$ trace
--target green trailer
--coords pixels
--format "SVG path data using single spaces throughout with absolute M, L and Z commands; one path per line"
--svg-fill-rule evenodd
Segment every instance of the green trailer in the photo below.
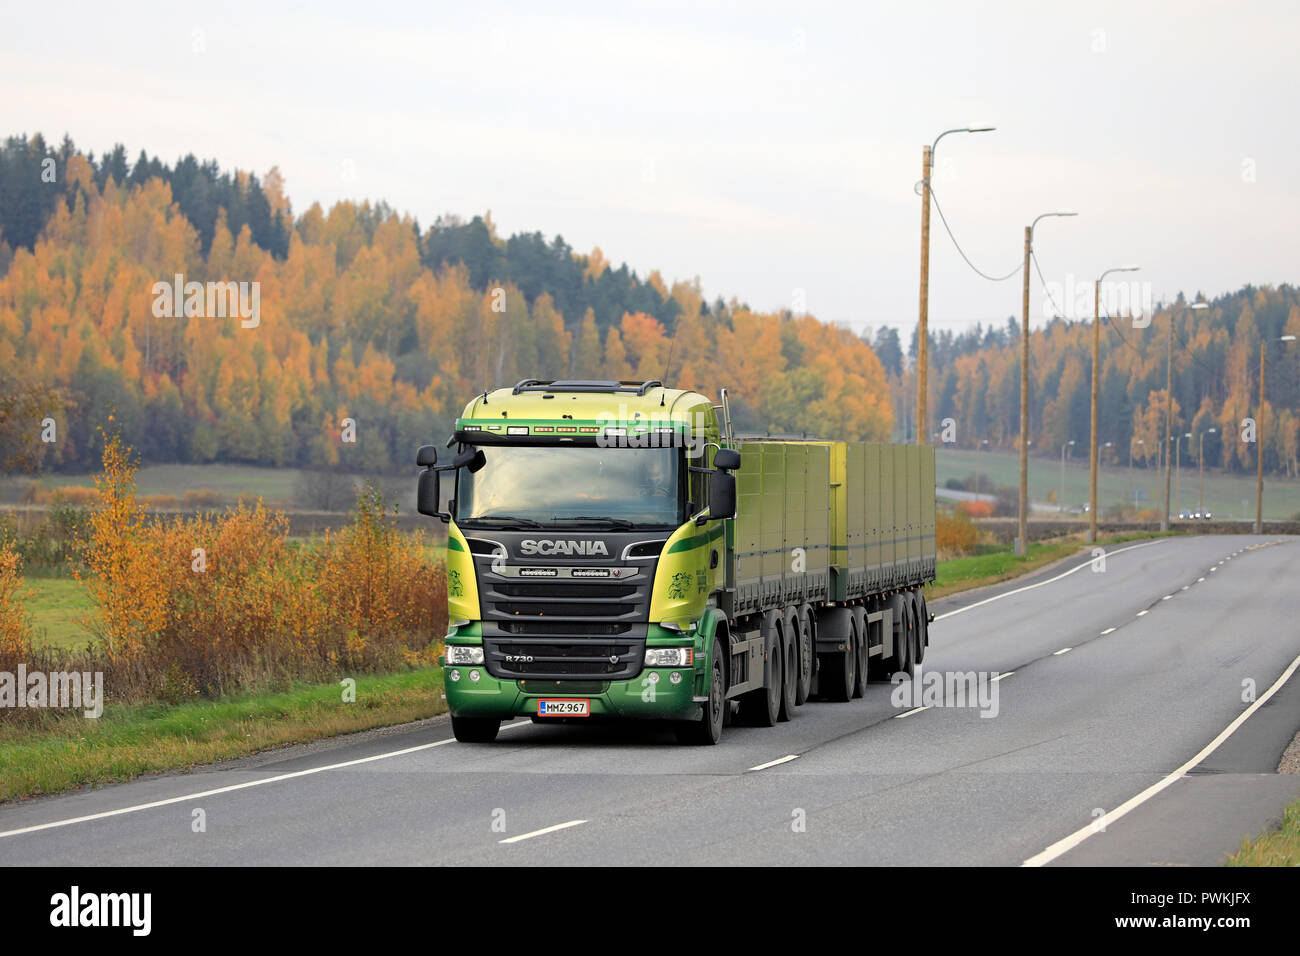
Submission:
M 717 743 L 729 719 L 771 727 L 811 698 L 841 702 L 863 695 L 869 679 L 912 673 L 930 640 L 922 588 L 935 574 L 934 451 L 928 447 L 825 440 L 735 439 L 724 389 L 717 405 L 699 393 L 665 388 L 660 382 L 529 381 L 485 392 L 466 405 L 441 461 L 434 445 L 420 448 L 419 511 L 446 521 L 449 625 L 443 662 L 448 703 L 457 739 L 482 742 L 493 740 L 503 720 L 525 717 L 541 722 L 618 718 L 665 721 L 683 742 Z

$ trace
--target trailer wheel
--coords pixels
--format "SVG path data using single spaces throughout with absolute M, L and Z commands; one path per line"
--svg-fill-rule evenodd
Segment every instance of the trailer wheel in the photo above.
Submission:
M 800 631 L 803 637 L 803 645 L 802 652 L 807 660 L 807 668 L 806 675 L 801 671 L 801 686 L 803 690 L 803 699 L 800 703 L 805 702 L 813 696 L 818 664 L 818 657 L 816 651 L 817 625 L 816 611 L 809 605 L 803 605 L 800 609 L 800 614 L 802 618 Z
M 916 664 L 923 664 L 928 644 L 928 609 L 923 592 L 919 589 L 914 592 L 915 596 L 916 618 L 918 623 L 917 632 L 917 640 L 914 650 L 914 659 Z
M 850 617 L 850 627 L 846 642 L 847 648 L 843 651 L 820 655 L 819 689 L 822 695 L 833 702 L 845 702 L 851 700 L 855 689 L 858 652 L 858 641 L 855 625 Z
M 725 698 L 725 688 L 723 667 L 721 659 L 716 650 L 711 668 L 711 678 L 708 698 L 703 707 L 703 714 L 698 721 L 683 721 L 676 724 L 675 731 L 679 743 L 691 745 L 715 745 L 719 743 L 722 735 L 724 718 L 729 708 L 729 703 Z
M 796 706 L 801 706 L 809 699 L 815 660 L 814 635 L 810 625 L 811 610 L 806 604 L 797 608 L 792 608 L 787 617 L 787 632 L 796 635 L 798 664 L 795 702 Z
M 799 643 L 796 632 L 791 632 L 788 625 L 791 618 L 787 617 L 782 640 L 783 678 L 782 691 L 778 719 L 783 722 L 791 720 L 797 703 L 797 697 L 800 675 Z
M 468 717 L 458 717 L 452 714 L 451 720 L 454 737 L 460 742 L 471 743 L 489 743 L 495 740 L 500 728 L 501 721 L 497 719 Z
M 744 722 L 753 726 L 770 727 L 778 722 L 783 692 L 782 648 L 779 636 L 773 647 L 766 655 L 765 686 L 749 692 L 742 696 L 740 704 L 740 715 Z
M 909 680 L 914 677 L 915 665 L 913 654 L 913 649 L 915 642 L 915 625 L 913 615 L 913 607 L 910 601 L 902 600 L 898 602 L 901 607 L 901 633 L 897 632 L 896 644 L 897 652 L 895 656 L 894 667 L 895 673 L 904 673 Z
M 867 672 L 868 658 L 868 645 L 866 615 L 864 607 L 859 605 L 853 608 L 853 618 L 857 640 L 856 667 L 853 698 L 861 698 L 865 696 L 868 680 Z

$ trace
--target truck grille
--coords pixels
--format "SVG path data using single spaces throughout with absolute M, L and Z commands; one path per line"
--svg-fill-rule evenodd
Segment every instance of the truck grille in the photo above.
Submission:
M 637 676 L 642 670 L 654 566 L 643 566 L 634 581 L 613 579 L 564 580 L 537 578 L 503 578 L 491 572 L 491 556 L 476 557 L 481 600 L 485 664 L 490 675 L 502 679 L 580 680 L 597 681 L 624 680 Z
M 641 671 L 644 660 L 644 639 L 610 642 L 592 639 L 577 641 L 505 640 L 484 638 L 485 662 L 490 675 L 508 679 L 545 677 L 554 679 L 575 678 L 618 680 L 633 677 Z

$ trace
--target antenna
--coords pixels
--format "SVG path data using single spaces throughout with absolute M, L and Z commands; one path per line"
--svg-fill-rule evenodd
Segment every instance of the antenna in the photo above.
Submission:
M 680 327 L 682 317 L 679 315 L 674 325 L 673 333 L 670 342 L 670 347 L 664 372 L 661 377 L 664 383 L 669 380 L 668 373 L 671 367 L 671 361 L 677 332 Z M 665 396 L 661 391 L 661 407 L 665 406 Z

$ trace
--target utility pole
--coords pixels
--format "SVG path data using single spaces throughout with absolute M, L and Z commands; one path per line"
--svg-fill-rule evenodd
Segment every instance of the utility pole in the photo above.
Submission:
M 1164 447 L 1165 485 L 1164 508 L 1164 518 L 1161 524 L 1161 532 L 1168 531 L 1170 526 L 1170 509 L 1171 471 L 1169 459 L 1169 445 L 1172 440 L 1172 347 L 1174 314 L 1171 308 L 1167 337 L 1167 365 L 1166 386 L 1167 396 L 1166 417 L 1166 433 Z
M 1199 478 L 1199 493 L 1198 510 L 1203 521 L 1206 515 L 1204 503 L 1204 436 L 1208 433 L 1216 433 L 1217 429 L 1211 428 L 1206 431 L 1199 432 L 1199 447 L 1198 456 Z
M 1140 266 L 1128 265 L 1107 270 L 1100 275 L 1095 283 L 1094 310 L 1094 320 L 1092 334 L 1091 419 L 1090 464 L 1090 482 L 1089 505 L 1090 519 L 1087 539 L 1088 543 L 1095 543 L 1097 536 L 1099 435 L 1098 416 L 1099 388 L 1100 292 L 1102 282 L 1109 273 L 1123 271 L 1136 271 Z
M 927 443 L 929 434 L 927 400 L 928 376 L 928 304 L 931 180 L 934 153 L 940 140 L 945 136 L 955 132 L 981 132 L 992 131 L 996 127 L 972 125 L 967 127 L 947 130 L 940 134 L 931 145 L 923 147 L 923 164 L 921 185 L 922 209 L 921 234 L 921 257 L 918 334 L 918 355 L 916 427 L 916 443 L 921 446 Z
M 1020 466 L 1018 526 L 1018 536 L 1015 543 L 1015 555 L 1027 554 L 1028 488 L 1029 402 L 1028 396 L 1029 386 L 1028 366 L 1029 358 L 1030 262 L 1034 229 L 1039 219 L 1056 216 L 1065 217 L 1078 215 L 1073 210 L 1067 210 L 1038 215 L 1025 230 L 1022 275 L 1023 282 L 1022 303 L 1020 423 Z
M 1257 510 L 1255 526 L 1255 534 L 1262 534 L 1262 522 L 1263 448 L 1262 419 L 1264 408 L 1266 372 L 1266 355 L 1267 341 L 1261 341 L 1260 364 L 1260 390 L 1256 426 L 1257 466 Z
M 916 443 L 923 446 L 927 441 L 928 419 L 927 408 L 928 368 L 928 308 L 931 178 L 933 146 L 924 146 L 923 153 L 920 290 L 918 333 L 917 381 L 917 416 Z

